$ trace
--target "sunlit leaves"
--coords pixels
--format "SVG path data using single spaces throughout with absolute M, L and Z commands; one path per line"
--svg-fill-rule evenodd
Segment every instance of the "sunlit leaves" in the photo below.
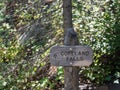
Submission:
M 58 44 L 63 44 L 63 29 L 62 4 L 62 0 L 54 0 L 54 1 L 50 6 L 44 4 L 43 0 L 28 0 L 28 3 L 17 3 L 15 6 L 15 10 L 12 16 L 4 16 L 4 8 L 3 8 L 4 4 L 2 0 L 0 3 L 0 7 L 2 7 L 3 9 L 0 10 L 0 22 L 2 22 L 0 28 L 0 63 L 2 74 L 0 77 L 0 89 L 8 88 L 12 90 L 14 89 L 16 90 L 31 89 L 40 90 L 49 89 L 53 90 L 54 87 L 55 89 L 56 84 L 59 85 L 62 81 L 62 85 L 64 82 L 63 69 L 62 67 L 58 67 L 57 73 L 53 80 L 51 80 L 46 76 L 42 77 L 38 77 L 40 76 L 47 73 L 46 71 L 38 73 L 38 70 L 45 66 L 48 62 L 46 61 L 49 61 L 49 53 L 51 46 Z M 119 18 L 120 14 L 119 7 L 120 5 L 119 0 L 115 0 L 113 3 L 108 0 L 73 0 L 73 11 L 72 9 L 73 15 L 73 20 L 74 28 L 78 33 L 80 44 L 86 44 L 91 46 L 94 51 L 94 59 L 93 63 L 90 68 L 83 69 L 83 73 L 87 78 L 89 82 L 93 82 L 97 84 L 103 84 L 105 80 L 110 82 L 111 78 L 110 74 L 111 72 L 111 67 L 108 65 L 102 65 L 102 63 L 99 59 L 102 55 L 107 54 L 109 54 L 114 53 L 113 52 L 116 47 L 120 47 L 120 38 L 119 29 L 120 25 Z M 24 31 L 27 32 L 32 32 L 33 36 L 29 38 L 27 38 L 26 42 L 24 44 L 25 46 L 21 48 L 21 47 L 17 41 L 16 35 L 16 31 L 24 33 Z M 15 18 L 12 17 L 16 17 L 16 20 L 12 23 L 10 20 Z M 120 77 L 119 73 L 115 73 L 115 76 Z M 119 68 L 118 66 L 114 67 L 118 70 Z M 33 76 L 37 74 L 35 73 L 39 74 L 35 77 Z M 35 32 L 40 32 L 36 35 Z M 32 28 L 34 32 L 31 31 Z M 24 29 L 19 29 L 22 28 Z
M 110 81 L 111 80 L 110 75 L 109 77 L 111 71 L 109 70 L 110 66 L 109 65 L 105 67 L 101 65 L 101 61 L 97 58 L 101 57 L 101 55 L 108 54 L 108 55 L 113 53 L 115 50 L 115 49 L 120 47 L 119 45 L 120 39 L 119 40 L 120 34 L 118 34 L 119 26 L 120 28 L 120 23 L 118 18 L 120 14 L 119 15 L 119 10 L 120 4 L 118 0 L 114 1 L 110 0 L 90 0 L 82 1 L 78 0 L 74 0 L 72 1 L 76 4 L 73 4 L 73 15 L 74 27 L 78 33 L 79 35 L 79 39 L 81 44 L 87 44 L 91 46 L 94 50 L 95 56 L 94 54 L 95 60 L 94 58 L 94 63 L 93 67 L 91 67 L 90 72 L 88 71 L 86 71 L 88 77 L 93 81 L 94 81 L 94 78 L 97 84 L 101 84 L 104 83 L 105 79 L 107 81 Z M 99 73 L 102 73 L 98 75 L 98 72 L 97 75 L 94 71 L 99 68 L 100 69 Z M 103 72 L 104 74 L 103 70 L 107 71 L 106 72 L 105 75 L 102 75 Z M 92 73 L 91 68 L 93 71 Z M 104 77 L 105 77 L 107 78 L 104 79 Z M 117 33 L 117 34 L 115 33 L 116 31 Z M 111 60 L 110 62 L 112 62 Z

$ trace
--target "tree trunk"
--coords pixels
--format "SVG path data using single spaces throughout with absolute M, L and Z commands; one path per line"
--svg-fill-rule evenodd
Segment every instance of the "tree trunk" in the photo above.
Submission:
M 64 33 L 65 37 L 64 38 L 64 45 L 70 45 L 68 46 L 73 45 L 78 45 L 79 41 L 78 43 L 77 33 L 74 31 L 72 21 L 72 0 L 63 0 L 63 12 L 64 26 Z M 79 86 L 78 88 L 79 84 L 79 79 L 78 75 L 79 71 L 79 67 L 74 67 L 70 66 L 72 67 L 64 67 L 64 73 L 65 83 L 64 81 L 65 85 L 65 90 L 79 90 Z

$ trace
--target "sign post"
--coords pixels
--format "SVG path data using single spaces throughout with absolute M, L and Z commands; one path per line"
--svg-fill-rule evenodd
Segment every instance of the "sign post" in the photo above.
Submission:
M 79 66 L 89 66 L 92 62 L 92 51 L 90 47 L 86 46 L 78 46 L 79 44 L 78 37 L 77 39 L 77 34 L 74 30 L 72 22 L 72 0 L 63 0 L 63 21 L 64 25 L 63 23 L 64 31 L 64 46 L 56 46 L 52 47 L 51 51 L 50 52 L 50 60 L 52 65 L 59 66 L 64 66 L 64 90 L 79 90 Z
M 80 46 L 76 45 L 78 46 L 68 46 L 62 45 L 64 46 L 54 46 L 51 48 L 50 55 L 50 61 L 52 65 L 57 66 L 64 66 L 65 70 L 64 68 L 65 78 L 65 90 L 79 90 L 78 86 L 79 87 L 78 81 L 79 82 L 78 72 L 79 72 L 78 66 L 80 67 L 85 66 L 89 66 L 92 62 L 93 51 L 92 50 L 89 46 L 84 46 L 78 45 Z

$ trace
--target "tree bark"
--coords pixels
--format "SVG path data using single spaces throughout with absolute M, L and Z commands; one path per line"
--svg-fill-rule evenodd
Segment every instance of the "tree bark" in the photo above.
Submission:
M 64 36 L 65 34 L 64 39 L 64 45 L 70 45 L 68 46 L 73 45 L 78 45 L 79 41 L 78 43 L 77 33 L 74 31 L 72 21 L 72 0 L 63 0 L 63 16 L 64 22 L 63 20 L 64 24 L 63 26 L 64 28 Z M 79 90 L 79 86 L 78 88 L 79 84 L 79 79 L 78 75 L 79 71 L 79 67 L 74 67 L 70 66 L 72 67 L 64 67 L 64 73 L 65 83 L 64 81 L 65 85 L 65 87 L 64 85 L 65 90 Z
M 66 30 L 69 28 L 72 28 L 73 27 L 72 20 L 72 1 L 70 0 L 63 0 L 63 17 L 64 21 L 63 22 L 63 26 L 66 34 Z

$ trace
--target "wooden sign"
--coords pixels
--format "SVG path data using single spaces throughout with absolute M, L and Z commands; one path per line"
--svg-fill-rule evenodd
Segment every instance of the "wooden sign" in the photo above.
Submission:
M 59 66 L 89 66 L 92 62 L 93 51 L 92 50 L 89 46 L 54 46 L 51 48 L 50 55 L 50 61 L 52 65 Z

